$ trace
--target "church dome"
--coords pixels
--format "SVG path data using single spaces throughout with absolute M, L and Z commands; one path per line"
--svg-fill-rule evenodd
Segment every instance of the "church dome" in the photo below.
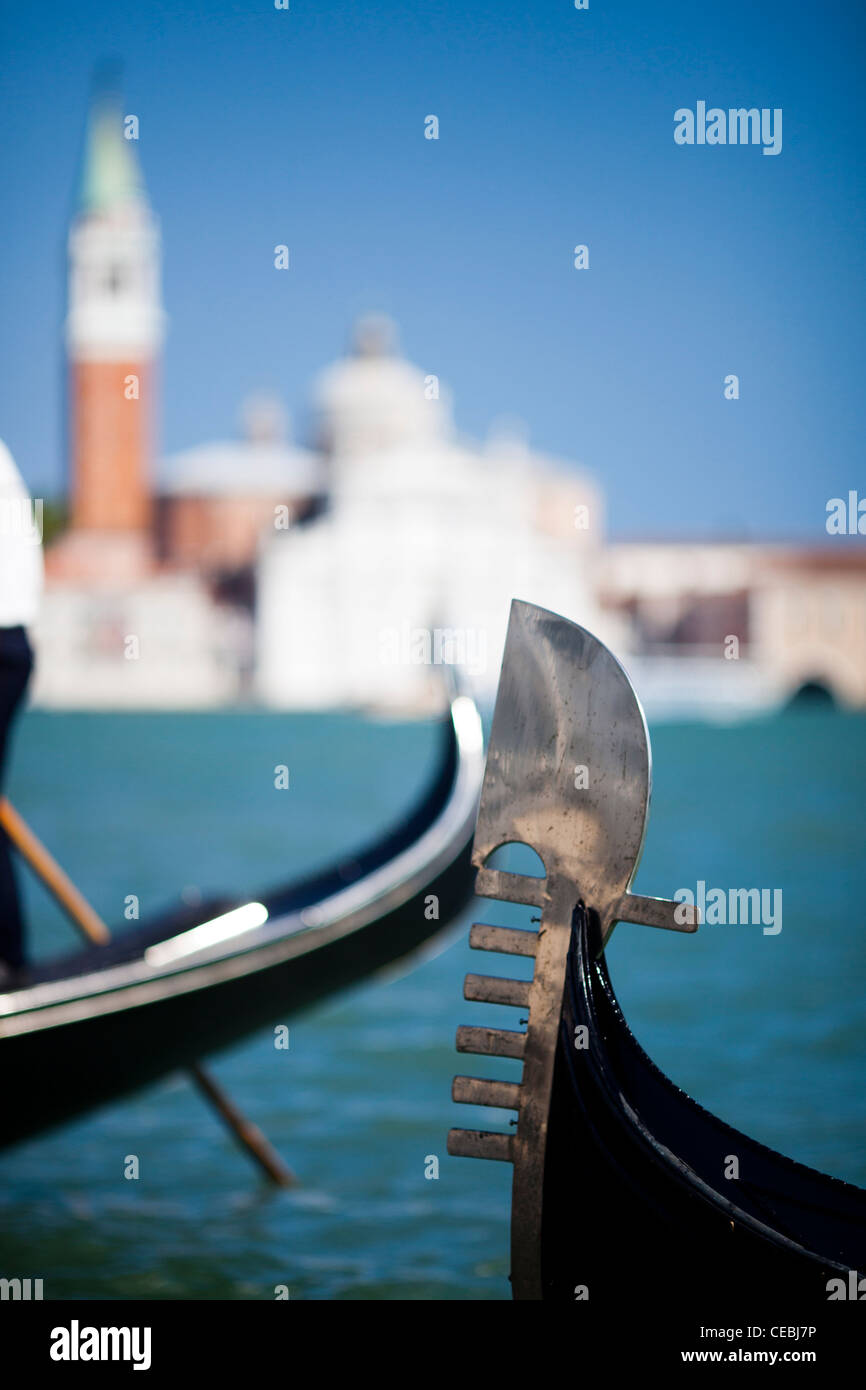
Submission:
M 351 355 L 336 362 L 319 376 L 314 393 L 319 423 L 319 439 L 327 454 L 336 455 L 375 453 L 402 444 L 420 443 L 442 437 L 448 432 L 447 410 L 438 396 L 438 382 L 398 355 L 394 325 L 383 316 L 368 316 L 356 324 Z
M 250 397 L 244 404 L 243 415 L 245 439 L 208 442 L 176 453 L 164 462 L 164 493 L 176 496 L 313 496 L 322 491 L 324 484 L 319 456 L 292 443 L 287 437 L 287 417 L 279 401 L 267 396 Z

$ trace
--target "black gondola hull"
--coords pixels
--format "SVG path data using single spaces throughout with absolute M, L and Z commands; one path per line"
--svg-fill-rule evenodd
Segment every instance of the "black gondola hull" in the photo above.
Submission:
M 237 1042 L 256 1028 L 283 1020 L 417 952 L 448 927 L 469 900 L 473 887 L 470 848 L 483 756 L 480 721 L 472 701 L 458 695 L 443 726 L 442 756 L 430 787 L 411 813 L 368 849 L 321 873 L 262 895 L 265 925 L 192 950 L 187 934 L 210 930 L 239 906 L 233 901 L 210 902 L 192 913 L 187 909 L 117 938 L 108 947 L 88 948 L 45 966 L 30 987 L 0 997 L 0 1063 L 4 1076 L 0 1148 L 18 1142 L 128 1093 Z M 158 955 L 169 948 L 168 964 Z
M 424 916 L 426 896 L 436 894 L 444 922 L 458 914 L 471 894 L 473 877 L 467 847 L 460 857 L 404 906 L 350 936 L 271 967 L 185 994 L 174 994 L 150 1004 L 84 1019 L 69 1030 L 48 1029 L 3 1040 L 2 1048 L 4 1112 L 0 1121 L 0 1146 L 9 1145 L 156 1081 L 159 1077 L 234 1044 L 259 1027 L 303 1010 L 393 964 L 396 955 L 409 955 L 429 940 L 431 923 Z
M 819 1307 L 856 1271 L 866 1268 L 866 1192 L 790 1160 L 716 1119 L 672 1084 L 646 1056 L 627 1027 L 612 990 L 603 958 L 593 960 L 584 921 L 578 916 L 567 973 L 545 1160 L 541 1263 L 544 1298 L 572 1302 L 585 1294 L 595 1305 L 614 1308 L 625 1299 L 700 1305 L 709 1320 L 714 1308 Z

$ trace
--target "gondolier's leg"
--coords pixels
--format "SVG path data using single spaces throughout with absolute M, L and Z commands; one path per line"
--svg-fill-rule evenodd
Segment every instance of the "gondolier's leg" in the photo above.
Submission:
M 27 635 L 23 627 L 0 628 L 0 795 L 2 791 L 11 724 L 26 690 L 34 660 Z M 10 845 L 5 831 L 0 828 L 0 962 L 14 969 L 20 968 L 24 962 L 24 927 Z

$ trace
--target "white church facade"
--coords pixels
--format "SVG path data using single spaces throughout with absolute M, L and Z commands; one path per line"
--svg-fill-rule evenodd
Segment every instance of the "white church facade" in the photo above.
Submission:
M 324 371 L 315 390 L 320 442 L 325 452 L 329 482 L 329 507 L 310 523 L 269 533 L 262 543 L 257 576 L 256 666 L 258 695 L 267 704 L 291 708 L 342 706 L 413 708 L 441 702 L 442 666 L 456 666 L 482 698 L 495 690 L 511 598 L 519 595 L 568 615 L 597 630 L 602 624 L 593 597 L 602 526 L 601 496 L 588 478 L 533 454 L 518 439 L 496 438 L 479 448 L 457 437 L 437 381 L 409 364 L 393 350 L 391 326 L 379 319 L 359 324 L 353 354 Z

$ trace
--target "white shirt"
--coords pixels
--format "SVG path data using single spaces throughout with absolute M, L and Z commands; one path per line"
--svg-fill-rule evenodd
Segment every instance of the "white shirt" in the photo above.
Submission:
M 42 551 L 42 501 L 31 502 L 29 493 L 6 445 L 0 439 L 0 628 L 27 626 L 36 619 L 42 588 L 43 574 Z

